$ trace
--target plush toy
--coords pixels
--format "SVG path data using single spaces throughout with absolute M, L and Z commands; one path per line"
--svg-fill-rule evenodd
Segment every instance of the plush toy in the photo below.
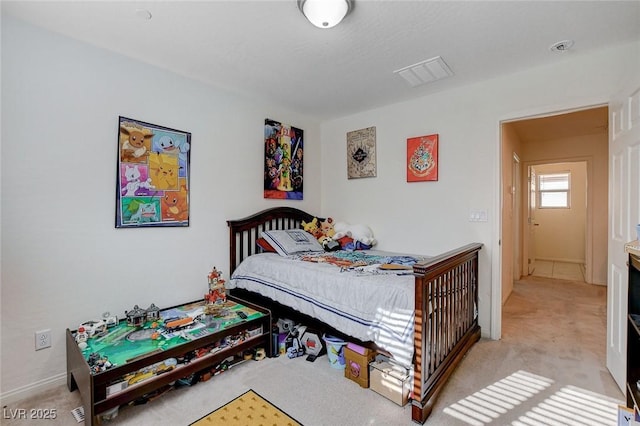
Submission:
M 333 239 L 339 241 L 343 238 L 346 237 L 353 239 L 354 246 L 350 249 L 357 249 L 359 246 L 361 249 L 370 248 L 376 244 L 377 242 L 373 235 L 372 231 L 368 226 L 361 224 L 350 225 L 350 224 L 343 222 L 335 222 L 334 227 L 335 233 Z
M 322 235 L 331 238 L 335 235 L 334 222 L 334 221 L 330 216 L 320 223 L 320 228 Z
M 334 240 L 339 244 L 339 245 L 341 249 L 346 250 L 354 250 L 355 248 L 355 244 L 353 238 L 352 238 L 348 236 L 344 236 Z
M 308 222 L 302 221 L 301 224 L 304 230 L 313 235 L 316 239 L 322 236 L 321 231 L 318 225 L 318 219 L 314 217 L 312 221 Z
M 316 237 L 316 238 L 326 251 L 332 251 L 340 249 L 340 245 L 332 238 L 335 233 L 333 226 L 334 220 L 331 218 L 327 218 L 318 224 L 318 219 L 314 218 L 311 222 L 302 222 L 303 229 Z
M 338 242 L 327 236 L 321 236 L 318 240 L 319 242 L 325 250 L 326 251 L 333 251 L 338 250 L 342 247 L 341 246 Z

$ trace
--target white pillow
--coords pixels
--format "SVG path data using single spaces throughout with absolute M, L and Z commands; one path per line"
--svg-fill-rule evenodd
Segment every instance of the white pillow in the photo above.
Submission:
M 278 230 L 262 231 L 261 236 L 282 256 L 286 256 L 297 253 L 304 252 L 321 252 L 325 250 L 313 235 L 301 229 L 291 229 L 289 230 Z

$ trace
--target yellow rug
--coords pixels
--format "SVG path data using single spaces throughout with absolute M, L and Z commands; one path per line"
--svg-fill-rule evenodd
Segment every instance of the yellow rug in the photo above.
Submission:
M 193 423 L 189 426 L 222 425 L 230 425 L 247 426 L 251 425 L 278 426 L 303 426 L 295 420 L 252 390 L 250 390 L 245 393 Z

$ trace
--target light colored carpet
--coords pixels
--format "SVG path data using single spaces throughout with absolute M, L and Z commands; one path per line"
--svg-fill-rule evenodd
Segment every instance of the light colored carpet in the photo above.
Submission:
M 499 341 L 482 339 L 473 347 L 449 381 L 435 406 L 427 425 L 517 425 L 557 424 L 594 425 L 616 424 L 615 407 L 625 399 L 605 367 L 606 315 L 606 287 L 563 281 L 561 287 L 551 279 L 533 277 L 514 283 L 514 291 L 503 308 L 503 338 Z M 188 425 L 251 388 L 305 426 L 324 425 L 412 425 L 410 405 L 401 407 L 368 389 L 362 389 L 358 384 L 343 377 L 343 372 L 330 367 L 324 355 L 311 364 L 304 357 L 289 359 L 285 357 L 245 362 L 206 382 L 173 391 L 145 405 L 122 407 L 115 419 L 104 424 L 119 425 Z M 47 425 L 77 425 L 69 411 L 80 405 L 78 392 L 70 393 L 63 387 L 11 405 L 5 409 L 26 408 L 57 408 L 58 417 Z M 2 425 L 26 425 L 25 421 L 3 420 Z

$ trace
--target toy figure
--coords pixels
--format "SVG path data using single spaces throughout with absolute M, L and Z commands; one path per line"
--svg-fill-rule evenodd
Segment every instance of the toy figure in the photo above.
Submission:
M 106 356 L 102 356 L 99 354 L 94 352 L 89 355 L 87 362 L 93 374 L 99 373 L 113 367 L 113 365 Z
M 219 315 L 226 300 L 225 285 L 224 287 L 225 280 L 222 279 L 222 273 L 220 272 L 214 267 L 208 276 L 209 288 L 209 292 L 203 296 L 206 302 L 207 302 L 205 306 L 205 314 L 210 315 Z
M 78 331 L 81 329 L 86 333 L 88 338 L 99 337 L 106 334 L 107 328 L 106 322 L 102 320 L 95 321 L 91 320 L 83 323 L 79 326 Z
M 80 349 L 83 350 L 87 347 L 87 344 L 88 334 L 84 328 L 84 327 L 80 326 L 77 331 L 75 338 L 76 342 L 77 342 Z

